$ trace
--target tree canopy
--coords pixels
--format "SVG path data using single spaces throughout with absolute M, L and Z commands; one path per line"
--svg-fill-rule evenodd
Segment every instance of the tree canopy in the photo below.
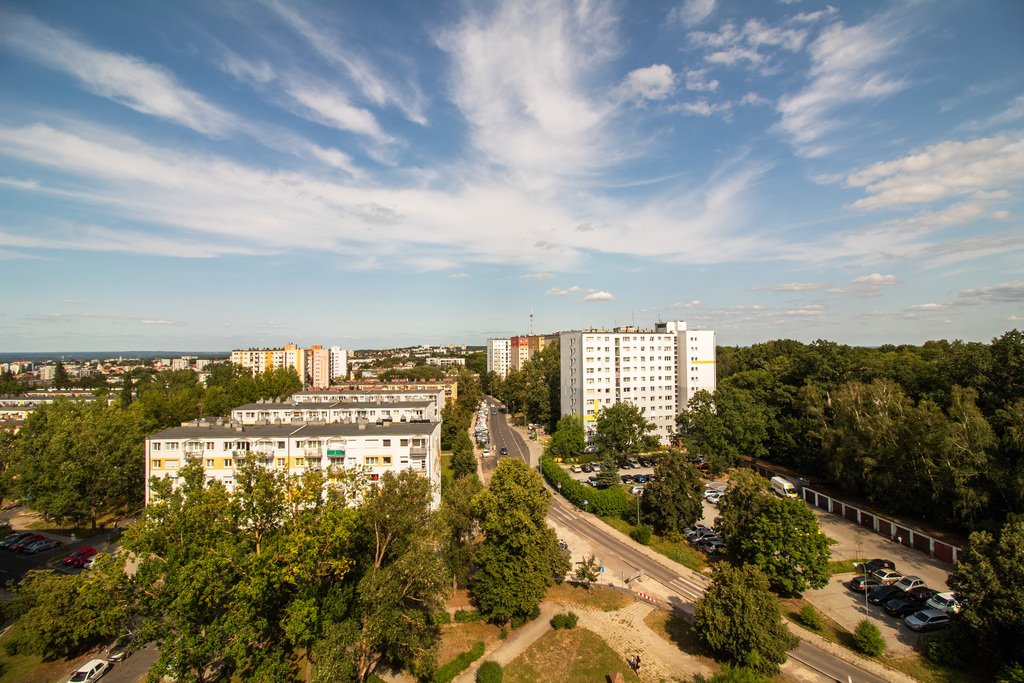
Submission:
M 654 471 L 657 479 L 647 485 L 642 499 L 644 518 L 659 534 L 668 535 L 681 533 L 684 528 L 690 527 L 703 516 L 702 493 L 702 482 L 697 470 L 679 451 L 672 451 L 658 458 Z
M 553 457 L 559 457 L 564 459 L 578 456 L 583 453 L 586 446 L 586 437 L 581 417 L 577 415 L 566 415 L 561 417 L 547 447 L 548 453 Z
M 631 403 L 619 402 L 602 409 L 598 415 L 595 424 L 595 443 L 600 451 L 618 455 L 649 451 L 658 448 L 658 439 L 653 433 L 656 427 L 644 417 L 641 409 Z

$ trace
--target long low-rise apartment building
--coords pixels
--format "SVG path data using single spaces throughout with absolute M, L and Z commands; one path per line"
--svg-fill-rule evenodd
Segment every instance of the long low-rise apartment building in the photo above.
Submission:
M 411 402 L 434 401 L 438 407 L 439 415 L 447 400 L 454 400 L 449 397 L 444 387 L 438 386 L 394 386 L 380 384 L 375 386 L 354 388 L 350 387 L 336 388 L 324 390 L 307 390 L 298 392 L 289 397 L 289 402 L 297 404 L 332 404 L 337 402 L 391 404 L 403 402 Z
M 340 423 L 366 421 L 372 422 L 393 421 L 398 422 L 441 421 L 437 400 L 423 400 L 396 401 L 388 403 L 370 401 L 322 403 L 318 402 L 301 403 L 291 402 L 257 402 L 237 407 L 231 410 L 231 422 L 250 425 L 259 424 L 284 424 L 310 422 Z
M 197 460 L 203 464 L 207 478 L 221 481 L 229 491 L 233 491 L 237 467 L 248 453 L 252 453 L 267 467 L 291 474 L 301 474 L 311 469 L 343 468 L 364 471 L 369 481 L 377 481 L 384 473 L 412 470 L 431 481 L 434 509 L 440 504 L 440 422 L 386 422 L 382 424 L 365 423 L 238 425 L 211 423 L 192 424 L 166 429 L 148 437 L 145 442 L 146 478 L 145 500 L 149 502 L 151 493 L 150 482 L 153 477 L 178 477 L 179 470 L 191 461 Z

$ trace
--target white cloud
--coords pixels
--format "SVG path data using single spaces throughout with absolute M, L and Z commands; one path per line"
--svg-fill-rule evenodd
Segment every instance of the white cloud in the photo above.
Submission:
M 702 98 L 693 102 L 684 102 L 673 105 L 669 108 L 674 111 L 678 111 L 687 114 L 708 117 L 716 113 L 727 113 L 731 111 L 731 103 L 727 102 L 715 103 L 713 104 Z
M 487 161 L 510 172 L 515 180 L 546 192 L 557 179 L 588 172 L 613 160 L 624 153 L 614 147 L 621 142 L 609 136 L 605 126 L 613 110 L 606 91 L 599 98 L 589 95 L 589 77 L 617 54 L 616 20 L 608 7 L 600 3 L 581 5 L 576 11 L 559 4 L 536 4 L 507 2 L 490 12 L 474 7 L 458 26 L 437 35 L 437 44 L 453 61 L 451 97 L 468 122 L 471 142 Z
M 0 186 L 10 187 L 25 190 L 36 190 L 40 188 L 38 181 L 32 180 L 28 180 L 6 177 L 0 177 Z
M 228 50 L 219 65 L 227 73 L 240 81 L 263 85 L 275 80 L 277 76 L 273 67 L 265 60 L 248 60 Z
M 947 307 L 947 304 L 933 303 L 927 303 L 923 304 L 914 305 L 910 306 L 910 310 L 927 311 L 931 311 L 940 310 Z
M 839 116 L 838 109 L 853 104 L 881 99 L 906 88 L 906 80 L 891 76 L 886 70 L 903 41 L 903 36 L 877 21 L 849 27 L 839 23 L 827 27 L 809 47 L 811 63 L 810 81 L 803 90 L 779 99 L 778 110 L 782 117 L 777 127 L 789 137 L 797 152 L 805 156 L 820 156 L 830 152 L 830 146 L 820 141 L 829 134 L 847 125 Z
M 138 321 L 140 324 L 147 325 L 175 325 L 179 323 L 173 321 L 160 319 L 143 319 Z
M 687 27 L 692 27 L 702 22 L 712 14 L 716 7 L 716 0 L 684 0 L 681 5 L 674 8 L 669 12 L 669 19 L 672 21 L 678 21 Z
M 769 100 L 757 93 L 751 91 L 745 94 L 738 102 L 742 105 L 760 106 L 769 104 Z
M 342 67 L 351 81 L 358 87 L 364 97 L 378 106 L 396 106 L 407 119 L 421 125 L 426 125 L 427 121 L 424 113 L 425 101 L 419 88 L 410 78 L 399 84 L 386 77 L 366 58 L 342 47 L 344 40 L 330 28 L 330 24 L 324 16 L 316 16 L 315 21 L 309 18 L 316 9 L 309 7 L 299 7 L 293 3 L 284 3 L 277 0 L 266 0 L 265 5 L 308 42 L 310 46 L 328 62 Z
M 672 93 L 675 87 L 676 76 L 668 65 L 657 64 L 648 67 L 636 69 L 628 73 L 622 85 L 626 91 L 635 96 L 645 99 L 663 99 Z M 689 80 L 687 85 L 689 89 Z
M 707 80 L 708 69 L 695 69 L 686 71 L 686 89 L 693 91 L 716 91 L 720 83 L 718 80 Z
M 849 175 L 846 180 L 847 186 L 863 188 L 870 195 L 853 203 L 854 207 L 868 210 L 934 202 L 974 193 L 1003 191 L 1024 179 L 1024 136 L 1005 135 L 966 141 L 947 141 L 930 146 L 898 159 L 874 164 Z
M 463 272 L 459 272 L 457 273 L 453 273 L 448 275 L 448 279 L 467 279 L 471 278 L 471 274 Z
M 523 274 L 519 276 L 519 279 L 541 281 L 555 279 L 556 277 L 555 273 L 543 272 L 533 273 Z
M 596 291 L 588 294 L 583 297 L 583 301 L 610 301 L 614 299 L 614 295 L 609 292 L 605 291 Z
M 801 292 L 827 289 L 830 285 L 823 283 L 790 283 L 786 284 L 776 285 L 754 288 L 758 290 L 764 290 L 780 292 Z
M 323 84 L 316 85 L 288 82 L 285 87 L 288 94 L 303 107 L 303 111 L 312 120 L 331 127 L 367 136 L 378 142 L 386 143 L 394 141 L 380 127 L 372 112 L 352 105 L 341 91 Z
M 704 59 L 708 62 L 728 66 L 735 66 L 746 62 L 747 66 L 769 71 L 768 62 L 774 49 L 795 52 L 801 50 L 808 36 L 808 30 L 800 28 L 769 26 L 758 20 L 750 19 L 739 29 L 734 22 L 726 22 L 715 32 L 695 31 L 688 34 L 688 40 L 691 46 L 705 49 Z
M 568 296 L 582 292 L 581 288 L 577 286 L 572 286 L 565 289 L 554 287 L 552 287 L 545 293 L 550 296 L 557 296 L 561 297 Z
M 955 302 L 956 305 L 973 305 L 1007 303 L 1024 303 L 1024 281 L 1009 281 L 995 286 L 967 289 L 960 292 Z
M 209 135 L 220 136 L 230 132 L 236 122 L 233 116 L 177 82 L 173 74 L 161 67 L 135 57 L 98 50 L 57 29 L 51 27 L 30 16 L 3 11 L 0 18 L 5 27 L 0 33 L 0 42 L 19 54 L 50 68 L 64 72 L 74 77 L 89 91 L 145 114 L 165 119 Z
M 899 279 L 894 275 L 885 275 L 878 273 L 874 273 L 862 276 L 855 278 L 852 282 L 856 284 L 883 285 L 889 285 L 898 283 Z

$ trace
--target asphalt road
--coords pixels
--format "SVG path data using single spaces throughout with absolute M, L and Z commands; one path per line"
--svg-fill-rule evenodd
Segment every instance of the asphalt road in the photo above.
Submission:
M 693 604 L 702 597 L 709 581 L 705 576 L 681 567 L 676 569 L 636 550 L 616 532 L 591 516 L 583 514 L 563 498 L 555 495 L 548 515 L 559 527 L 571 529 L 575 534 L 587 538 L 605 568 L 607 579 L 630 580 L 633 588 L 642 592 L 644 582 L 653 581 L 668 589 L 674 595 L 668 600 L 675 610 L 692 615 Z M 836 657 L 802 641 L 788 654 L 791 658 L 840 682 L 869 683 L 886 683 L 884 679 Z
M 490 448 L 492 455 L 487 458 L 482 458 L 482 466 L 485 472 L 492 472 L 497 466 L 497 462 L 503 458 L 518 458 L 522 460 L 529 466 L 531 462 L 529 448 L 524 438 L 509 425 L 507 412 L 499 412 L 503 404 L 488 395 L 484 400 L 494 412 L 489 415 L 489 428 L 491 443 Z M 500 455 L 501 448 L 506 448 L 508 452 L 505 456 Z

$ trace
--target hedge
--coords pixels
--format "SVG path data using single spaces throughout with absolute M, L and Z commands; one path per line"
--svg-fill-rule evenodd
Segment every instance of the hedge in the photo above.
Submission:
M 575 628 L 578 620 L 578 616 L 572 612 L 556 614 L 550 621 L 550 623 L 553 629 L 570 629 Z
M 482 617 L 481 613 L 477 610 L 457 610 L 454 615 L 454 621 L 460 623 L 466 623 L 480 621 Z
M 541 458 L 541 469 L 546 480 L 557 489 L 560 482 L 561 486 L 560 494 L 578 507 L 584 508 L 583 501 L 589 501 L 585 509 L 600 516 L 619 517 L 635 503 L 632 496 L 622 487 L 616 486 L 605 489 L 599 489 L 582 484 L 570 477 L 568 473 L 550 458 Z
M 435 672 L 433 679 L 434 683 L 451 683 L 458 675 L 469 667 L 472 663 L 483 655 L 485 648 L 484 641 L 477 641 L 470 650 L 460 654 L 454 659 L 438 668 Z

